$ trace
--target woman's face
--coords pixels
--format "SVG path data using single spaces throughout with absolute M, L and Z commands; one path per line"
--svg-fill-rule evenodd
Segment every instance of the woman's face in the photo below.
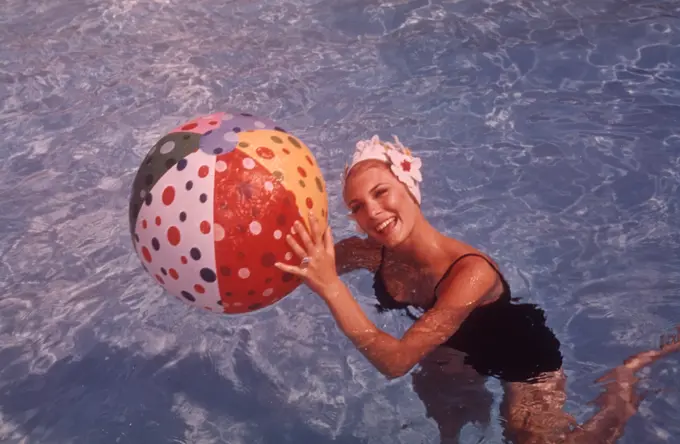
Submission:
M 409 236 L 414 227 L 419 208 L 404 184 L 400 182 L 385 163 L 377 161 L 365 161 L 353 168 L 345 184 L 344 193 L 344 200 L 361 229 L 370 237 L 388 247 L 395 247 Z

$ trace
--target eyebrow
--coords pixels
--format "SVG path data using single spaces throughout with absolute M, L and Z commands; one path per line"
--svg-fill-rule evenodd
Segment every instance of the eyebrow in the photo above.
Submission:
M 377 184 L 369 190 L 369 193 L 372 193 L 374 190 L 382 185 L 386 185 L 387 184 L 382 182 Z M 353 199 L 346 205 L 350 206 L 356 202 L 357 200 L 358 199 Z

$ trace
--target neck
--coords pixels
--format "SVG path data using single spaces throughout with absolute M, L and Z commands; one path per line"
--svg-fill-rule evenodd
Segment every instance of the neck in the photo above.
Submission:
M 395 252 L 414 262 L 419 266 L 428 269 L 436 269 L 438 265 L 447 254 L 444 248 L 446 237 L 436 229 L 422 216 L 417 222 L 409 236 L 394 249 Z

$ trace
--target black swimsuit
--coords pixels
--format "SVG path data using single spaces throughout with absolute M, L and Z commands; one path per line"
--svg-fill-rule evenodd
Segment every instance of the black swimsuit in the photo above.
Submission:
M 534 304 L 516 303 L 512 300 L 509 285 L 498 269 L 484 256 L 472 253 L 463 255 L 455 260 L 449 267 L 435 287 L 435 295 L 439 285 L 447 276 L 458 261 L 469 256 L 478 256 L 487 261 L 499 275 L 502 281 L 503 292 L 497 301 L 477 308 L 470 313 L 453 336 L 446 341 L 445 345 L 465 353 L 465 362 L 470 365 L 479 373 L 483 375 L 496 377 L 504 381 L 519 382 L 532 382 L 543 373 L 558 370 L 562 364 L 562 356 L 560 352 L 560 343 L 547 325 L 544 311 Z M 418 319 L 411 310 L 411 305 L 395 301 L 388 293 L 382 277 L 382 261 L 374 280 L 374 288 L 378 301 L 378 311 L 404 309 L 412 319 Z

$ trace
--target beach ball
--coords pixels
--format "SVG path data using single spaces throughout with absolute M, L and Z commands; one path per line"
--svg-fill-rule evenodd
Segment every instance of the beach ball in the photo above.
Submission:
M 309 212 L 313 212 L 325 230 L 328 204 L 324 179 L 311 151 L 303 142 L 268 119 L 244 113 L 221 112 L 194 119 L 176 128 L 160 139 L 144 158 L 133 182 L 129 210 L 129 222 L 134 247 L 146 271 L 169 293 L 194 306 L 215 312 L 234 314 L 252 312 L 274 304 L 301 284 L 300 279 L 275 267 L 275 262 L 299 265 L 300 261 L 284 240 L 297 219 L 309 228 Z

